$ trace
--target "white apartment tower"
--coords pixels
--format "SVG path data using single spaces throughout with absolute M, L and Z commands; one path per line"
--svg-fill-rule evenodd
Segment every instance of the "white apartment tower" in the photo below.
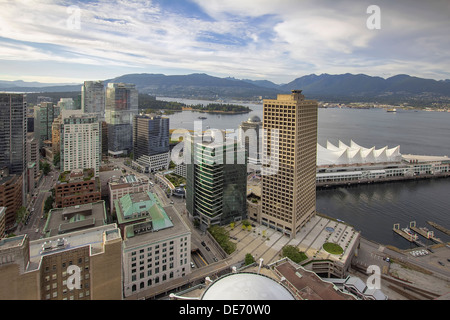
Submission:
M 101 127 L 96 114 L 86 114 L 79 110 L 63 110 L 60 130 L 61 168 L 64 171 L 70 171 L 74 169 L 86 169 L 93 168 L 95 172 L 95 176 L 98 176 L 101 158 Z

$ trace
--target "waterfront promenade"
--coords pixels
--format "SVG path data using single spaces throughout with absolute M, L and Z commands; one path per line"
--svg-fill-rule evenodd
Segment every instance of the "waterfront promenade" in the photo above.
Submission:
M 450 172 L 444 172 L 437 174 L 424 174 L 412 176 L 397 176 L 387 177 L 372 179 L 363 179 L 343 181 L 336 181 L 316 182 L 316 189 L 324 189 L 341 187 L 346 186 L 355 186 L 367 184 L 371 184 L 391 182 L 415 181 L 419 180 L 447 178 L 450 177 Z

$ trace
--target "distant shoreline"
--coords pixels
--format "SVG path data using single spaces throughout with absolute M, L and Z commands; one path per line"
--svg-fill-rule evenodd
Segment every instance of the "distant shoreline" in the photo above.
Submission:
M 220 114 L 243 114 L 252 112 L 253 110 L 251 109 L 239 111 L 234 111 L 216 110 L 211 110 L 197 109 L 190 107 L 184 107 L 183 106 L 182 111 L 190 111 L 203 113 Z

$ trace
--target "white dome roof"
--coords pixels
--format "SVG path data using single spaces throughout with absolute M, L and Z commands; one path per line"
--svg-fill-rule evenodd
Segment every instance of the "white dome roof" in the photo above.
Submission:
M 247 121 L 250 122 L 254 123 L 261 122 L 260 118 L 256 115 L 252 115 L 254 116 L 249 117 Z
M 252 273 L 232 273 L 220 278 L 210 285 L 205 291 L 202 296 L 202 300 L 295 300 L 291 293 L 283 286 L 274 280 L 264 275 Z

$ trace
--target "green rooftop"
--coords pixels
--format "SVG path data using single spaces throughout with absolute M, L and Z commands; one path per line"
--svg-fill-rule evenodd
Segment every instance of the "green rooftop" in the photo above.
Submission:
M 152 192 L 139 192 L 141 193 L 128 194 L 113 202 L 116 209 L 118 223 L 121 224 L 128 223 L 134 221 L 140 221 L 140 222 L 126 227 L 126 231 L 127 237 L 134 235 L 133 229 L 142 224 L 140 220 L 144 219 L 148 222 L 151 221 L 151 228 L 147 224 L 145 228 L 150 228 L 149 231 L 156 231 L 174 226 L 173 224 L 163 208 L 162 207 L 159 200 Z

